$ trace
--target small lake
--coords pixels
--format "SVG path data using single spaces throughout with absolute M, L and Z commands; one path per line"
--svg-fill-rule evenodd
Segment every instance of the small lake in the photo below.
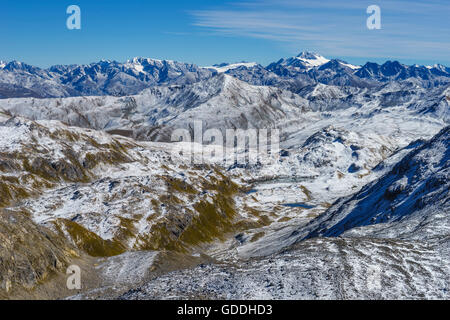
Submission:
M 292 203 L 288 204 L 283 204 L 283 206 L 293 208 L 298 208 L 311 209 L 316 207 L 314 206 L 303 203 Z

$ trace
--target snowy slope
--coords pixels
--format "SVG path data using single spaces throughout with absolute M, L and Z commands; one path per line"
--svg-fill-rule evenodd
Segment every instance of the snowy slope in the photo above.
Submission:
M 285 242 L 285 247 L 280 246 L 275 254 L 266 257 L 254 258 L 244 255 L 245 260 L 234 258 L 224 252 L 214 252 L 221 263 L 202 265 L 196 268 L 177 271 L 149 280 L 119 296 L 123 299 L 196 299 L 205 296 L 215 299 L 436 299 L 449 299 L 449 277 L 450 227 L 448 214 L 449 208 L 449 126 L 429 141 L 419 141 L 409 147 L 411 151 L 378 180 L 370 184 L 354 195 L 339 200 L 323 215 L 299 228 L 294 227 L 299 220 L 292 220 L 289 228 L 273 230 L 270 237 L 265 236 L 255 242 L 240 238 L 235 241 L 235 246 L 248 241 L 247 247 L 255 246 L 268 247 Z M 296 244 L 289 245 L 288 238 L 299 240 Z M 170 290 L 170 295 L 160 293 Z M 306 235 L 308 240 L 299 241 Z M 390 166 L 386 161 L 381 166 Z M 227 251 L 237 249 L 230 247 Z
M 57 121 L 32 121 L 0 114 L 0 208 L 7 208 L 15 212 L 26 212 L 35 223 L 45 226 L 71 241 L 75 246 L 93 256 L 114 256 L 130 250 L 169 250 L 177 252 L 188 251 L 203 243 L 219 240 L 227 233 L 238 232 L 251 226 L 258 226 L 258 216 L 250 216 L 245 210 L 242 203 L 236 200 L 244 195 L 242 181 L 228 177 L 222 168 L 207 164 L 186 170 L 186 159 L 179 154 L 180 144 L 140 143 L 128 138 L 110 135 L 104 132 L 67 126 Z
M 158 87 L 145 90 L 140 95 L 128 97 L 87 97 L 43 100 L 39 99 L 8 99 L 0 101 L 0 109 L 11 114 L 24 116 L 34 120 L 43 119 L 59 120 L 71 125 L 109 131 L 118 129 L 132 132 L 132 136 L 142 140 L 159 140 L 170 141 L 170 131 L 175 127 L 189 128 L 194 120 L 204 120 L 205 128 L 249 128 L 272 127 L 279 118 L 285 117 L 286 112 L 300 113 L 307 104 L 305 100 L 289 92 L 275 88 L 252 86 L 224 74 L 220 74 L 208 80 L 185 86 L 178 86 Z M 162 129 L 154 130 L 159 125 Z
M 265 258 L 228 264 L 203 265 L 193 269 L 182 270 L 158 277 L 138 286 L 119 296 L 120 299 L 199 299 L 206 296 L 210 299 L 243 300 L 247 299 L 268 300 L 274 299 L 303 300 L 331 299 L 343 300 L 366 299 L 372 300 L 395 299 L 449 299 L 449 256 L 442 255 L 438 247 L 418 242 L 391 241 L 359 239 L 315 239 L 300 243 L 278 254 Z
M 450 164 L 450 127 L 447 127 L 429 142 L 418 147 L 409 154 L 388 173 L 379 180 L 366 187 L 358 193 L 349 198 L 340 200 L 320 218 L 320 225 L 307 235 L 308 237 L 321 236 L 338 236 L 342 234 L 356 236 L 374 236 L 386 238 L 426 240 L 435 237 L 445 237 L 450 235 L 450 218 L 448 214 L 450 210 L 449 198 Z
M 305 111 L 332 111 L 338 109 L 347 109 L 346 119 L 363 117 L 367 121 L 382 114 L 394 119 L 406 109 L 425 116 L 421 118 L 433 117 L 449 122 L 449 85 L 430 89 L 421 88 L 415 81 L 388 84 L 376 89 L 363 89 L 319 84 L 305 88 L 297 95 L 285 90 L 267 86 L 253 86 L 222 73 L 209 79 L 189 85 L 177 86 L 164 86 L 147 89 L 138 95 L 125 97 L 85 97 L 61 99 L 8 99 L 0 100 L 0 109 L 13 115 L 20 115 L 34 120 L 43 119 L 59 120 L 71 125 L 109 131 L 114 130 L 121 130 L 140 140 L 170 140 L 170 131 L 174 128 L 191 128 L 193 120 L 203 120 L 206 128 L 269 128 L 278 127 L 286 132 L 302 130 L 301 122 L 309 121 L 302 116 Z M 330 118 L 329 124 L 333 123 L 334 114 L 316 113 L 313 117 Z
M 277 232 L 268 232 L 266 236 L 255 242 L 245 244 L 237 250 L 242 257 L 258 256 L 271 254 L 300 240 L 318 237 L 335 237 L 339 236 L 364 237 L 375 237 L 393 239 L 416 240 L 425 240 L 448 237 L 449 233 L 448 204 L 448 155 L 449 142 L 448 137 L 449 129 L 448 126 L 429 142 L 417 141 L 400 152 L 401 158 L 388 159 L 373 169 L 374 174 L 365 178 L 370 180 L 378 176 L 374 181 L 352 195 L 345 196 L 337 201 L 324 213 L 310 222 L 286 226 Z M 345 179 L 331 184 L 333 186 L 346 183 Z M 324 192 L 320 199 L 327 197 Z M 312 185 L 305 184 L 306 187 L 312 188 Z

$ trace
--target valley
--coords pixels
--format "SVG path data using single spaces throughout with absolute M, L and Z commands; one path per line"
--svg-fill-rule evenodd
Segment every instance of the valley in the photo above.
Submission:
M 448 299 L 450 290 L 449 255 L 450 224 L 449 175 L 450 69 L 439 65 L 431 67 L 406 66 L 395 62 L 357 66 L 306 52 L 264 67 L 254 62 L 202 67 L 170 61 L 136 58 L 123 64 L 105 61 L 87 66 L 57 66 L 44 70 L 16 62 L 2 64 L 0 75 L 0 298 L 116 299 Z M 229 160 L 250 151 L 246 143 L 236 149 L 225 146 L 223 157 L 209 157 L 216 150 L 214 141 L 200 145 L 170 139 L 177 129 L 193 134 L 194 122 L 201 122 L 203 133 L 209 130 L 279 130 L 279 149 L 267 163 L 235 163 Z M 73 264 L 81 266 L 83 288 L 75 292 L 65 288 L 66 268 Z M 188 145 L 199 162 L 191 163 L 182 153 Z M 113 77 L 105 81 L 102 71 Z

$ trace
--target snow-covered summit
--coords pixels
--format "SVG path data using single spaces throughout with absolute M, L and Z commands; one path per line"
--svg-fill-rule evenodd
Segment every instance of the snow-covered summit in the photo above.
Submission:
M 305 51 L 296 56 L 295 59 L 299 60 L 303 62 L 307 68 L 311 68 L 320 66 L 325 64 L 329 62 L 330 60 L 316 53 Z

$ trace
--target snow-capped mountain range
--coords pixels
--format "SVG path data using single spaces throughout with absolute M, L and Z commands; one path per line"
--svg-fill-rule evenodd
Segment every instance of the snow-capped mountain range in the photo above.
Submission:
M 125 95 L 136 94 L 146 88 L 160 84 L 187 84 L 210 78 L 215 73 L 210 70 L 190 64 L 171 61 L 140 58 L 136 58 L 123 63 L 103 60 L 97 63 L 86 65 L 53 66 L 47 69 L 42 69 L 15 61 L 6 64 L 0 71 L 0 97 L 60 97 L 102 95 Z
M 422 86 L 427 87 L 450 82 L 450 68 L 440 65 L 430 67 L 413 65 L 409 66 L 389 61 L 382 65 L 368 63 L 363 66 L 355 66 L 339 60 L 331 60 L 314 53 L 303 52 L 297 56 L 280 60 L 265 67 L 255 63 L 222 64 L 210 67 L 201 67 L 191 64 L 172 61 L 143 58 L 135 58 L 124 63 L 105 60 L 87 65 L 58 65 L 43 69 L 16 61 L 0 63 L 0 98 L 23 97 L 35 97 L 39 98 L 101 95 L 113 95 L 120 96 L 136 94 L 147 88 L 158 85 L 189 84 L 208 79 L 218 73 L 226 73 L 251 84 L 276 86 L 296 92 L 305 86 L 320 83 L 340 86 L 345 85 L 357 87 L 370 87 L 384 82 L 414 78 L 420 80 Z

